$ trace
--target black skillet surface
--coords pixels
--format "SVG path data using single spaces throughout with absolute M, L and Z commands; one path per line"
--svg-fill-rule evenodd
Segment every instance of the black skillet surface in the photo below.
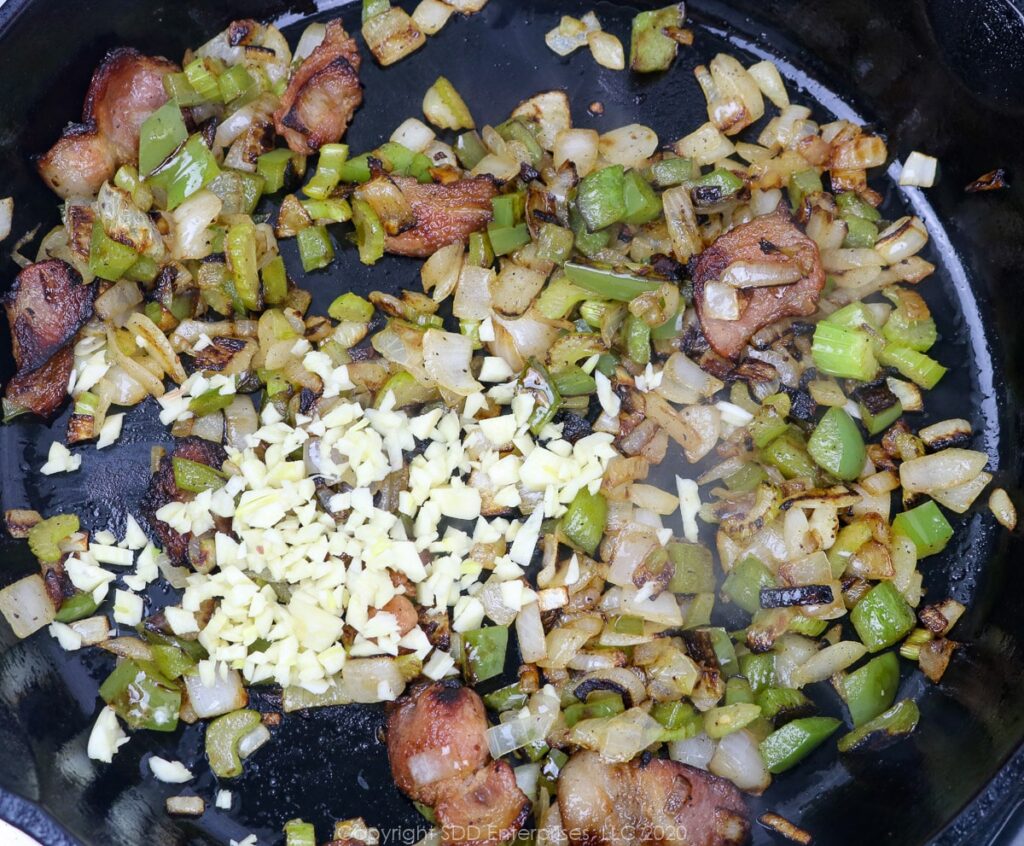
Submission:
M 1020 500 L 1024 334 L 1019 331 L 1018 271 L 1024 264 L 1024 190 L 965 196 L 961 186 L 999 165 L 1024 182 L 1024 18 L 1005 0 L 750 0 L 694 2 L 691 15 L 698 36 L 667 75 L 643 79 L 598 68 L 584 50 L 563 61 L 545 49 L 543 35 L 564 14 L 595 8 L 605 26 L 626 41 L 633 3 L 493 0 L 481 15 L 454 21 L 417 54 L 386 71 L 365 62 L 366 101 L 346 139 L 355 151 L 374 147 L 419 106 L 424 89 L 442 72 L 464 94 L 479 122 L 497 123 L 526 95 L 557 86 L 570 92 L 576 124 L 605 129 L 636 121 L 650 125 L 668 142 L 707 120 L 691 68 L 722 49 L 745 58 L 777 56 L 794 100 L 812 105 L 818 119 L 830 114 L 876 123 L 889 133 L 890 151 L 900 159 L 916 148 L 941 157 L 942 181 L 924 194 L 885 187 L 890 218 L 909 203 L 933 231 L 926 256 L 941 268 L 923 287 L 941 330 L 938 358 L 953 367 L 918 424 L 955 415 L 970 418 L 1001 482 Z M 140 732 L 109 767 L 88 761 L 84 745 L 97 707 L 96 686 L 113 665 L 108 655 L 63 653 L 44 632 L 19 644 L 4 625 L 0 634 L 0 813 L 45 843 L 123 846 L 225 843 L 255 832 L 261 845 L 280 843 L 282 821 L 302 815 L 326 837 L 331 820 L 360 814 L 385 831 L 388 843 L 415 843 L 421 818 L 392 786 L 379 734 L 381 710 L 355 707 L 289 716 L 234 783 L 231 812 L 213 810 L 214 779 L 200 764 L 188 789 L 206 798 L 210 810 L 197 822 L 172 822 L 163 812 L 163 799 L 177 790 L 143 777 L 151 751 L 197 764 L 203 741 L 198 726 L 165 737 Z M 958 534 L 948 550 L 923 565 L 929 593 L 971 602 L 957 635 L 967 642 L 939 687 L 908 675 L 900 694 L 918 696 L 924 719 L 912 738 L 881 756 L 840 760 L 824 748 L 750 804 L 756 813 L 774 809 L 809 829 L 823 845 L 1011 842 L 1024 768 L 1024 678 L 1020 668 L 1024 632 L 1024 581 L 1014 571 L 1023 558 L 1021 537 L 1000 532 L 983 507 L 952 521 Z M 294 44 L 309 9 L 270 0 L 222 0 L 218 3 L 124 0 L 9 0 L 0 11 L 0 148 L 6 193 L 16 196 L 15 238 L 38 221 L 57 222 L 56 203 L 28 165 L 78 113 L 91 70 L 108 47 L 128 44 L 177 59 L 236 17 L 251 16 L 297 24 L 287 31 Z M 0 429 L 2 506 L 76 511 L 92 529 L 120 525 L 146 485 L 149 447 L 166 437 L 150 405 L 129 412 L 121 443 L 102 454 L 86 446 L 81 473 L 47 478 L 36 473 L 52 440 L 61 438 L 65 424 L 20 423 Z M 392 290 L 418 284 L 418 263 L 390 257 L 371 271 L 359 266 L 353 250 L 342 246 L 330 269 L 305 281 L 320 309 L 343 288 Z M 2 540 L 3 585 L 35 569 L 24 545 Z M 10 376 L 9 339 L 0 336 L 0 377 Z M 340 8 L 351 32 L 359 29 L 357 3 Z M 17 269 L 4 256 L 0 277 L 6 287 Z M 586 112 L 594 100 L 604 103 L 602 118 Z M 757 828 L 754 842 L 773 843 L 773 836 Z M 292 243 L 284 245 L 290 268 L 297 264 Z M 270 695 L 255 700 L 273 708 Z

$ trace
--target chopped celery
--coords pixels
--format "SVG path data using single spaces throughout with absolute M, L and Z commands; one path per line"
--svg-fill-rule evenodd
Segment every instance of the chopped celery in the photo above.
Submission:
M 530 162 L 534 167 L 538 166 L 543 158 L 544 151 L 526 122 L 517 118 L 508 121 L 496 127 L 496 131 L 504 140 L 517 142 L 524 147 L 530 158 Z
M 459 130 L 475 128 L 475 123 L 465 101 L 447 78 L 441 76 L 425 94 L 422 107 L 424 114 L 430 123 L 443 129 Z
M 353 209 L 353 221 L 355 226 L 357 243 L 361 263 L 368 265 L 373 265 L 383 257 L 386 238 L 385 230 L 378 216 L 371 206 L 365 200 L 354 199 L 352 203 Z
M 264 191 L 269 194 L 275 193 L 283 188 L 289 168 L 299 176 L 305 172 L 305 157 L 288 149 L 278 149 L 261 155 L 257 160 L 257 174 L 264 179 Z
M 839 480 L 848 481 L 856 479 L 864 468 L 866 457 L 866 448 L 857 424 L 846 411 L 838 407 L 830 407 L 818 424 L 808 441 L 807 450 L 809 454 L 819 466 Z
M 294 819 L 286 822 L 283 829 L 286 839 L 285 846 L 316 846 L 316 838 L 314 825 L 311 823 L 307 823 L 299 819 Z M 383 0 L 385 6 L 389 6 L 388 0 Z M 370 1 L 378 4 L 381 0 L 370 0 Z M 364 11 L 366 6 L 364 2 Z
M 456 141 L 455 148 L 456 156 L 465 169 L 472 169 L 487 155 L 487 151 L 478 132 L 471 130 L 460 135 Z
M 388 11 L 391 7 L 390 0 L 363 0 L 362 5 L 362 22 L 364 23 L 380 14 Z
M 288 278 L 283 258 L 279 255 L 276 256 L 262 268 L 261 273 L 264 300 L 267 305 L 278 305 L 284 302 L 287 297 L 288 289 Z
M 846 329 L 823 320 L 816 327 L 812 345 L 812 354 L 816 367 L 825 374 L 864 381 L 869 381 L 874 378 L 878 371 L 878 363 L 875 358 L 870 336 L 863 331 Z
M 489 238 L 486 232 L 474 232 L 469 235 L 467 261 L 470 265 L 478 267 L 492 267 L 495 257 Z
M 306 200 L 300 203 L 312 220 L 335 223 L 349 221 L 352 216 L 351 206 L 347 200 L 339 198 L 331 198 L 324 200 Z
M 230 103 L 236 100 L 251 89 L 256 82 L 248 71 L 244 64 L 239 64 L 227 69 L 217 80 L 220 97 L 225 103 Z
M 871 652 L 878 652 L 896 643 L 915 626 L 915 615 L 892 582 L 884 581 L 875 585 L 854 607 L 850 614 L 851 621 L 860 639 Z
M 571 256 L 575 240 L 572 231 L 553 223 L 545 223 L 541 228 L 536 242 L 537 246 L 537 253 L 540 258 L 559 264 L 564 264 Z
M 770 773 L 777 774 L 790 769 L 806 757 L 842 725 L 838 719 L 823 717 L 808 717 L 795 720 L 776 730 L 760 743 L 761 754 Z
M 349 155 L 349 147 L 344 144 L 335 143 L 323 145 L 320 149 L 317 169 L 312 179 L 304 186 L 303 191 L 308 197 L 317 200 L 324 200 L 328 198 L 338 185 L 341 175 L 341 169 Z
M 923 388 L 932 389 L 947 372 L 947 368 L 923 353 L 906 346 L 889 343 L 884 348 L 878 358 L 883 365 L 896 368 L 903 376 L 911 380 Z
M 566 318 L 577 305 L 591 296 L 590 292 L 569 280 L 566 276 L 558 274 L 545 286 L 536 302 L 537 309 L 543 316 L 551 320 L 558 320 Z
M 657 702 L 652 706 L 650 715 L 666 729 L 661 739 L 664 742 L 675 740 L 684 740 L 694 736 L 702 730 L 702 715 L 688 702 L 675 701 L 671 702 Z
M 164 74 L 162 84 L 169 101 L 174 103 L 183 108 L 201 105 L 207 101 L 192 86 L 184 72 Z
M 608 508 L 606 498 L 600 493 L 592 494 L 585 486 L 576 495 L 562 519 L 560 525 L 561 532 L 572 545 L 586 552 L 590 556 L 594 555 L 604 533 Z
M 244 219 L 231 225 L 225 239 L 225 250 L 229 267 L 232 273 L 236 293 L 242 305 L 249 310 L 258 310 L 261 306 L 261 296 L 258 271 L 256 237 L 255 227 L 251 219 Z
M 842 307 L 826 317 L 825 322 L 851 330 L 860 330 L 866 325 L 877 329 L 881 328 L 877 319 L 869 308 L 863 302 L 854 302 Z
M 334 249 L 326 227 L 322 225 L 303 228 L 297 235 L 298 248 L 303 268 L 306 273 L 329 266 L 334 257 Z
M 740 676 L 735 676 L 727 680 L 725 696 L 725 705 L 746 704 L 754 704 L 754 694 L 748 681 L 744 678 Z
M 241 775 L 243 770 L 239 749 L 240 741 L 261 723 L 260 713 L 253 710 L 238 710 L 218 717 L 207 725 L 205 740 L 205 748 L 210 768 L 218 778 L 235 778 Z
M 222 99 L 216 71 L 211 60 L 199 57 L 187 64 L 184 69 L 185 76 L 191 86 L 204 102 L 214 101 Z
M 893 521 L 893 531 L 908 538 L 914 542 L 919 558 L 938 553 L 945 547 L 954 534 L 951 526 L 934 501 L 930 500 L 914 508 L 898 514 Z

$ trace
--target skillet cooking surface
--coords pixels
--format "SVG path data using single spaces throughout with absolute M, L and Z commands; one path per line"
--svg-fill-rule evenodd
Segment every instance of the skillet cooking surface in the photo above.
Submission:
M 916 425 L 956 416 L 969 417 L 996 470 L 996 482 L 1018 491 L 1021 468 L 1019 394 L 1020 340 L 1010 340 L 1017 317 L 1002 309 L 993 316 L 988 297 L 1010 290 L 1009 267 L 1020 258 L 1020 194 L 962 196 L 960 186 L 1006 160 L 980 142 L 966 159 L 943 157 L 982 105 L 956 106 L 942 102 L 974 95 L 933 81 L 897 85 L 909 66 L 924 59 L 907 48 L 898 27 L 867 24 L 865 12 L 880 3 L 779 3 L 775 19 L 826 58 L 819 64 L 806 49 L 711 1 L 689 9 L 697 38 L 666 75 L 643 78 L 599 68 L 584 49 L 564 61 L 546 49 L 542 35 L 563 15 L 591 10 L 626 44 L 634 6 L 607 2 L 493 0 L 480 15 L 454 20 L 422 50 L 386 71 L 365 61 L 366 100 L 345 140 L 355 152 L 376 147 L 407 116 L 419 114 L 423 91 L 440 73 L 450 77 L 481 123 L 500 123 L 520 100 L 546 88 L 567 88 L 576 125 L 606 130 L 636 121 L 652 126 L 667 143 L 706 121 L 705 105 L 691 68 L 724 50 L 748 63 L 776 55 L 794 101 L 811 106 L 816 120 L 843 117 L 869 123 L 878 116 L 835 94 L 834 59 L 864 77 L 864 101 L 882 105 L 892 153 L 902 158 L 915 147 L 940 156 L 945 177 L 929 196 L 884 185 L 886 218 L 896 218 L 908 204 L 927 222 L 933 238 L 924 255 L 940 268 L 922 287 L 940 329 L 936 358 L 953 367 Z M 97 650 L 67 655 L 43 632 L 19 644 L 4 627 L 0 660 L 0 787 L 37 803 L 67 831 L 59 831 L 31 807 L 7 795 L 0 811 L 34 830 L 43 842 L 123 845 L 224 843 L 255 832 L 261 845 L 282 842 L 282 822 L 301 815 L 326 836 L 332 820 L 361 815 L 390 834 L 387 843 L 415 843 L 423 820 L 392 784 L 380 733 L 382 709 L 356 706 L 286 716 L 271 742 L 247 762 L 242 778 L 222 784 L 235 794 L 231 812 L 212 810 L 215 783 L 202 759 L 202 728 L 195 725 L 168 737 L 140 731 L 108 767 L 88 760 L 84 747 L 97 707 L 96 689 L 114 661 Z M 776 778 L 766 797 L 750 801 L 754 815 L 773 809 L 814 833 L 816 844 L 921 843 L 934 836 L 996 772 L 1024 734 L 1024 682 L 1019 671 L 1020 587 L 1003 581 L 1021 541 L 995 531 L 991 516 L 977 508 L 954 522 L 955 541 L 925 566 L 925 584 L 934 598 L 949 595 L 970 605 L 957 637 L 968 641 L 940 686 L 932 687 L 918 674 L 905 678 L 898 695 L 920 697 L 922 723 L 912 737 L 884 754 L 840 761 L 824 747 L 795 771 Z M 274 3 L 29 3 L 10 0 L 0 73 L 5 82 L 0 124 L 16 131 L 0 141 L 16 209 L 14 237 L 39 220 L 56 224 L 57 201 L 28 168 L 27 157 L 48 147 L 64 122 L 76 115 L 92 68 L 106 48 L 123 43 L 179 59 L 184 49 L 217 33 L 234 16 L 278 15 Z M 147 485 L 150 446 L 168 440 L 151 401 L 127 414 L 124 436 L 113 450 L 82 449 L 81 472 L 46 478 L 37 474 L 52 440 L 63 438 L 67 414 L 48 426 L 23 422 L 0 428 L 2 506 L 76 512 L 90 529 L 119 528 Z M 344 287 L 360 292 L 419 287 L 419 261 L 388 257 L 372 270 L 360 266 L 354 249 L 342 245 L 328 270 L 303 278 L 293 240 L 282 245 L 290 269 L 314 295 L 313 311 L 321 311 Z M 207 799 L 208 813 L 196 822 L 169 820 L 162 800 L 179 790 L 150 778 L 145 756 L 152 752 L 183 761 L 201 775 L 187 786 Z M 36 569 L 25 544 L 3 541 L 4 584 Z M 1007 108 L 1004 77 L 981 75 L 978 89 L 993 108 Z M 940 837 L 940 842 L 982 842 L 970 821 Z M 921 12 L 907 9 L 903 23 L 920 37 L 931 25 Z M 308 18 L 291 12 L 282 19 L 293 45 Z M 27 33 L 54 29 L 44 57 L 30 58 L 40 44 Z M 358 32 L 359 4 L 345 4 L 342 14 L 349 31 Z M 934 2 L 936 20 L 948 22 L 961 3 Z M 253 689 L 254 706 L 274 710 L 273 695 Z M 5 378 L 12 367 L 7 337 L 0 337 Z M 837 698 L 825 694 L 826 712 L 840 713 Z M 755 843 L 776 842 L 755 824 Z M 935 26 L 942 41 L 964 35 Z M 596 100 L 605 106 L 601 118 L 586 110 Z M 902 91 L 902 110 L 891 110 L 893 93 Z M 7 286 L 16 268 L 5 262 L 2 273 Z M 170 598 L 156 588 L 151 609 Z M 859 47 L 851 31 L 877 42 Z M 852 56 L 872 57 L 869 65 L 854 65 Z M 842 6 L 848 22 L 831 17 Z M 1016 236 L 1013 247 L 993 247 Z

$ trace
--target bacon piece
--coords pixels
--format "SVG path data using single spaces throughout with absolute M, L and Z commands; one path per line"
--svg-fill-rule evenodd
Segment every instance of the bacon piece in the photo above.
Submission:
M 294 152 L 308 155 L 316 152 L 324 144 L 336 142 L 344 135 L 355 111 L 363 101 L 363 94 L 358 75 L 361 63 L 361 57 L 356 43 L 344 29 L 339 19 L 328 22 L 324 39 L 302 63 L 293 76 L 274 115 L 276 128 Z
M 50 417 L 59 407 L 65 395 L 73 361 L 72 343 L 77 332 L 92 316 L 96 287 L 83 284 L 80 274 L 68 264 L 60 260 L 48 260 L 30 265 L 20 272 L 3 300 L 12 338 L 12 351 L 18 369 L 15 377 L 8 383 L 5 395 L 8 406 L 27 410 L 45 418 Z
M 512 839 L 523 826 L 530 813 L 530 801 L 518 788 L 512 768 L 505 761 L 494 761 L 467 777 L 448 780 L 434 810 L 442 830 L 443 842 L 463 844 L 467 846 L 496 846 Z
M 698 769 L 670 760 L 642 757 L 623 764 L 606 763 L 596 752 L 576 752 L 562 770 L 558 785 L 558 802 L 563 830 L 573 846 L 701 846 L 739 846 L 749 841 L 750 829 L 746 807 L 738 790 L 729 782 Z
M 161 507 L 171 501 L 182 501 L 193 497 L 191 493 L 180 490 L 175 483 L 172 458 L 179 457 L 220 469 L 227 457 L 224 448 L 218 444 L 196 437 L 188 437 L 177 440 L 171 453 L 162 457 L 157 470 L 152 476 L 149 487 L 143 497 L 141 511 L 153 531 L 160 539 L 163 550 L 174 564 L 188 564 L 187 548 L 192 534 L 181 534 L 154 516 Z
M 95 195 L 103 183 L 111 178 L 120 164 L 137 162 L 140 128 L 145 119 L 169 99 L 161 83 L 165 74 L 179 71 L 178 65 L 163 58 L 146 56 L 131 48 L 119 48 L 109 52 L 94 73 L 85 99 L 81 124 L 71 124 L 50 150 L 38 159 L 37 166 L 42 177 L 57 194 L 64 198 Z
M 416 217 L 416 226 L 386 240 L 386 251 L 396 254 L 415 257 L 428 257 L 441 248 L 454 242 L 467 239 L 471 233 L 483 229 L 492 219 L 491 199 L 498 193 L 497 185 L 490 176 L 461 179 L 447 184 L 421 183 L 410 177 L 395 177 L 394 181 L 409 201 Z
M 693 276 L 695 305 L 704 335 L 715 352 L 727 358 L 737 359 L 754 333 L 763 327 L 785 317 L 810 315 L 814 313 L 825 278 L 817 245 L 800 230 L 784 210 L 758 217 L 733 229 L 720 237 L 698 257 Z M 719 278 L 729 265 L 739 261 L 761 264 L 796 262 L 805 274 L 802 279 L 787 285 L 747 289 L 739 292 L 741 303 L 740 319 L 733 321 L 711 318 L 704 314 L 705 284 Z
M 471 689 L 455 684 L 439 682 L 422 688 L 399 701 L 388 720 L 387 747 L 395 782 L 401 790 L 415 800 L 432 806 L 437 801 L 440 785 L 451 778 L 473 773 L 487 763 L 489 756 L 485 735 L 487 724 L 484 706 L 479 696 Z

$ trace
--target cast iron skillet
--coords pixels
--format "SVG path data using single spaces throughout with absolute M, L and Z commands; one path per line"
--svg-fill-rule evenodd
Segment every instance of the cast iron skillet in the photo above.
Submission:
M 637 4 L 570 0 L 493 0 L 479 17 L 455 20 L 423 50 L 384 73 L 369 60 L 363 64 L 368 97 L 346 139 L 356 151 L 377 146 L 404 117 L 418 113 L 421 94 L 440 72 L 452 79 L 482 122 L 497 123 L 526 95 L 557 86 L 570 92 L 577 124 L 609 129 L 636 120 L 652 126 L 669 142 L 707 119 L 691 67 L 723 49 L 743 57 L 779 56 L 793 96 L 823 114 L 855 118 L 884 128 L 894 157 L 918 148 L 941 158 L 942 180 L 926 193 L 887 190 L 890 218 L 909 203 L 934 234 L 926 256 L 941 268 L 922 288 L 942 331 L 937 358 L 956 367 L 930 401 L 927 420 L 969 417 L 1001 483 L 1020 499 L 1024 333 L 1019 332 L 1019 270 L 1024 264 L 1024 190 L 966 196 L 963 185 L 999 165 L 1024 182 L 1024 17 L 1006 0 L 695 0 L 690 11 L 698 38 L 667 75 L 648 78 L 600 70 L 584 51 L 562 61 L 545 48 L 542 37 L 562 13 L 579 14 L 591 7 L 625 41 Z M 231 813 L 212 810 L 213 779 L 200 764 L 194 788 L 212 809 L 196 823 L 171 821 L 161 807 L 173 788 L 141 777 L 150 751 L 192 762 L 201 757 L 202 731 L 196 726 L 166 737 L 140 732 L 109 766 L 96 766 L 85 756 L 85 741 L 97 705 L 96 686 L 111 668 L 112 658 L 92 652 L 66 656 L 44 632 L 19 644 L 4 625 L 0 631 L 0 813 L 45 843 L 123 846 L 225 843 L 255 832 L 261 845 L 281 842 L 281 823 L 297 815 L 316 822 L 322 840 L 334 819 L 360 815 L 386 831 L 388 843 L 415 843 L 421 819 L 392 785 L 380 735 L 381 709 L 353 707 L 289 716 L 234 783 Z M 1024 634 L 1024 581 L 1015 572 L 1024 556 L 1022 538 L 999 531 L 983 507 L 954 522 L 957 539 L 943 555 L 925 562 L 926 586 L 934 597 L 952 596 L 970 603 L 956 634 L 966 643 L 939 687 L 908 675 L 899 694 L 919 697 L 923 721 L 913 737 L 882 755 L 839 760 L 825 748 L 774 783 L 766 797 L 750 802 L 755 813 L 774 809 L 815 833 L 817 844 L 1010 843 L 1023 790 L 1024 686 L 1021 645 Z M 29 157 L 48 148 L 64 123 L 77 116 L 91 71 L 107 48 L 125 44 L 176 59 L 239 16 L 293 22 L 291 42 L 315 8 L 282 0 L 40 0 L 9 0 L 0 12 L 0 194 L 16 197 L 15 237 L 37 222 L 57 223 L 57 202 L 33 173 Z M 66 421 L 18 423 L 0 429 L 2 507 L 32 506 L 46 513 L 73 509 L 94 529 L 121 524 L 147 483 L 149 446 L 167 438 L 150 405 L 129 412 L 121 445 L 102 454 L 86 447 L 81 473 L 48 479 L 36 474 L 51 441 L 62 436 Z M 394 290 L 418 284 L 418 263 L 389 257 L 371 272 L 359 265 L 352 249 L 341 249 L 334 266 L 306 282 L 321 309 L 341 288 Z M 35 569 L 25 545 L 2 540 L 3 585 Z M 338 7 L 351 31 L 358 31 L 358 3 Z M 12 373 L 8 337 L 1 337 L 3 378 Z M 8 286 L 17 269 L 3 254 L 0 285 Z M 255 694 L 256 707 L 274 708 L 273 695 Z M 593 100 L 605 104 L 601 118 L 586 113 Z M 772 842 L 772 836 L 755 826 L 755 842 Z M 285 256 L 293 268 L 297 258 L 289 242 Z

